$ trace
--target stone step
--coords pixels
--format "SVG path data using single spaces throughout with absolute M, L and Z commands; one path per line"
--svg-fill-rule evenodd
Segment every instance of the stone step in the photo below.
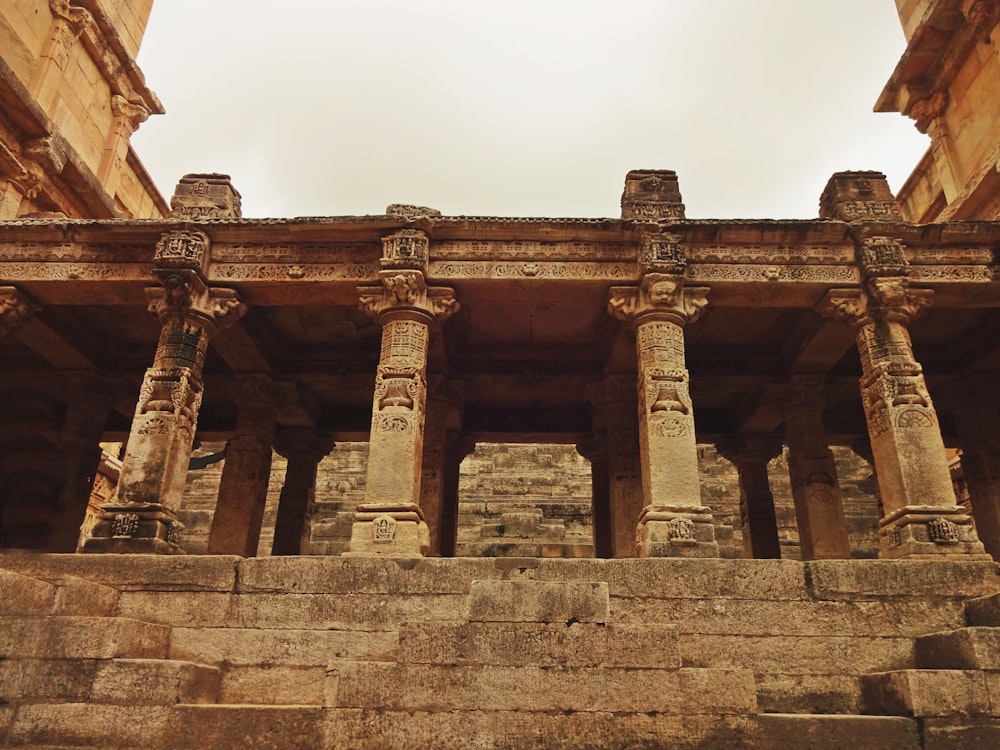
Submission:
M 15 659 L 65 659 L 164 658 L 167 654 L 170 632 L 168 627 L 126 618 L 86 617 L 0 617 L 0 658 Z
M 966 670 L 1000 670 L 1000 627 L 967 627 L 950 631 L 928 635 L 916 639 L 915 648 L 916 666 L 923 669 Z
M 146 705 L 170 705 L 178 703 L 209 703 L 218 701 L 220 672 L 217 668 L 187 662 L 152 659 L 8 659 L 0 662 L 0 698 L 11 704 L 19 704 L 56 701 Z
M 753 674 L 745 670 L 683 669 L 632 669 L 597 667 L 536 667 L 412 665 L 376 662 L 342 662 L 331 666 L 328 694 L 336 707 L 440 712 L 492 710 L 507 711 L 589 711 L 630 712 L 636 710 L 676 714 L 754 714 L 757 708 Z
M 47 615 L 54 609 L 57 591 L 57 587 L 48 582 L 7 570 L 0 569 L 0 590 L 3 594 L 0 598 L 0 616 L 37 615 Z
M 756 737 L 746 746 L 759 750 L 846 750 L 854 748 L 866 750 L 922 750 L 923 746 L 916 720 L 899 717 L 865 716 L 853 715 L 763 714 L 756 718 Z
M 993 595 L 971 599 L 966 602 L 966 613 L 968 626 L 1000 627 L 1000 593 Z
M 470 588 L 468 614 L 468 620 L 475 622 L 531 622 L 554 623 L 591 622 L 606 623 L 610 618 L 610 602 L 608 584 L 604 582 L 583 582 L 579 581 L 562 583 L 525 580 L 509 581 L 473 581 Z
M 1000 674 L 971 670 L 947 670 L 926 669 L 922 670 L 900 670 L 869 675 L 862 678 L 862 701 L 866 713 L 921 717 L 988 716 L 1000 715 Z

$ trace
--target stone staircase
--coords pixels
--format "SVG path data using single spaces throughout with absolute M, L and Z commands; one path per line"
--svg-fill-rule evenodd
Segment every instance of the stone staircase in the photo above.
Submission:
M 0 746 L 27 748 L 200 748 L 838 748 L 904 750 L 1000 746 L 1000 587 L 997 566 L 987 563 L 857 561 L 635 560 L 274 558 L 35 555 L 0 555 Z

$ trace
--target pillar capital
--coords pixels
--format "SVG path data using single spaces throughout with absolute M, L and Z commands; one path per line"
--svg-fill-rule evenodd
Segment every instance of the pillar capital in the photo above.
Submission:
M 28 320 L 39 308 L 32 301 L 15 287 L 11 286 L 0 286 L 0 337 L 10 335 Z
M 311 427 L 293 427 L 289 428 L 281 428 L 276 432 L 273 445 L 275 451 L 284 458 L 291 460 L 293 455 L 317 463 L 334 449 L 336 443 L 332 436 L 317 431 Z
M 129 135 L 137 129 L 141 123 L 148 119 L 150 112 L 144 105 L 138 102 L 129 101 L 126 97 L 116 94 L 111 96 L 111 108 L 113 116 L 122 123 L 123 127 L 127 130 Z
M 428 324 L 435 320 L 443 321 L 458 311 L 459 305 L 452 288 L 444 287 L 427 287 L 423 273 L 418 270 L 406 269 L 387 269 L 379 272 L 382 285 L 364 286 L 358 287 L 359 302 L 361 310 L 382 324 L 391 319 L 413 319 Z
M 146 287 L 145 292 L 148 302 L 148 310 L 164 325 L 173 322 L 198 322 L 213 333 L 234 323 L 245 313 L 247 308 L 236 291 L 228 288 L 208 287 L 198 274 L 188 269 L 174 269 L 163 274 L 163 287 Z
M 70 0 L 49 0 L 50 11 L 55 18 L 68 22 L 75 32 L 79 34 L 88 26 L 94 22 L 94 18 L 90 12 L 84 8 L 72 5 Z
M 671 322 L 683 327 L 697 320 L 707 304 L 708 287 L 684 287 L 684 275 L 649 272 L 644 275 L 638 287 L 631 286 L 611 287 L 608 309 L 609 313 L 635 330 L 642 322 L 660 320 Z
M 608 438 L 602 433 L 596 432 L 578 441 L 575 446 L 577 452 L 584 458 L 591 462 L 600 461 L 607 461 L 609 456 L 608 449 Z
M 860 289 L 830 289 L 816 309 L 823 316 L 844 321 L 856 329 L 871 325 L 879 318 L 907 325 L 932 303 L 933 290 L 909 288 L 908 281 L 902 278 L 875 278 L 868 283 L 868 293 Z
M 744 464 L 755 463 L 766 463 L 782 454 L 783 445 L 781 440 L 775 437 L 767 435 L 752 435 L 748 434 L 723 438 L 717 441 L 716 448 L 718 453 L 738 467 Z

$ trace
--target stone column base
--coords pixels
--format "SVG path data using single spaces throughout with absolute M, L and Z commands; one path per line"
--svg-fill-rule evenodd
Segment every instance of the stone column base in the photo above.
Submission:
M 637 526 L 637 544 L 639 557 L 679 557 L 702 558 L 719 556 L 719 549 L 716 541 L 712 515 L 709 508 L 702 506 L 686 507 L 651 505 L 642 509 Z
M 179 544 L 179 533 L 184 527 L 166 507 L 157 503 L 110 503 L 102 506 L 102 512 L 88 539 L 84 543 L 81 551 L 85 553 L 179 554 L 186 554 Z
M 908 559 L 931 558 L 938 559 L 942 556 L 959 556 L 967 560 L 991 560 L 978 538 L 971 519 L 961 506 L 906 506 L 881 519 L 879 533 L 879 557 L 886 559 Z
M 374 503 L 358 504 L 353 526 L 350 544 L 345 556 L 376 556 L 409 557 L 426 555 L 431 547 L 429 529 L 422 516 L 419 506 L 409 503 L 392 504 Z

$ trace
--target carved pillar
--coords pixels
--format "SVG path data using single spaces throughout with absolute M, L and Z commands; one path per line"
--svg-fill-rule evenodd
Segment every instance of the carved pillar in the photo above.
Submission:
M 802 560 L 825 559 L 845 559 L 851 557 L 835 458 L 829 448 L 823 420 L 824 400 L 823 376 L 795 375 L 790 381 L 784 407 L 785 441 L 788 447 L 788 464 Z
M 961 464 L 972 507 L 972 512 L 978 535 L 988 553 L 996 560 L 1000 561 L 1000 404 L 996 397 L 996 382 L 973 378 L 956 383 L 954 389 L 954 414 L 962 447 Z
M 237 419 L 233 436 L 227 443 L 223 470 L 207 550 L 209 554 L 225 554 L 249 557 L 256 555 L 267 498 L 276 415 L 272 378 L 265 375 L 245 375 L 236 378 L 230 385 L 230 393 L 237 406 Z
M 83 8 L 70 5 L 69 0 L 48 0 L 53 17 L 53 23 L 50 35 L 41 54 L 34 85 L 35 99 L 44 107 L 52 104 L 58 89 L 65 77 L 66 65 L 68 61 L 71 47 L 88 26 L 94 22 L 92 14 Z
M 80 539 L 81 527 L 85 518 L 97 469 L 102 453 L 100 442 L 107 421 L 117 397 L 116 388 L 109 386 L 105 379 L 96 373 L 70 373 L 65 375 L 64 384 L 69 401 L 62 431 L 63 448 L 65 452 L 65 478 L 59 501 L 60 515 L 50 548 L 54 552 L 76 552 Z
M 718 441 L 717 446 L 718 453 L 734 464 L 738 471 L 740 494 L 740 504 L 744 557 L 760 559 L 780 559 L 781 553 L 773 496 L 769 487 L 767 463 L 781 454 L 782 444 L 776 439 L 761 435 L 748 435 Z
M 645 272 L 638 287 L 612 287 L 608 311 L 627 324 L 636 337 L 638 366 L 639 436 L 644 507 L 640 516 L 637 535 L 639 556 L 670 556 L 701 557 L 718 555 L 710 509 L 701 505 L 693 412 L 684 355 L 684 329 L 687 324 L 696 320 L 707 303 L 707 287 L 684 288 L 685 257 L 683 249 L 672 234 L 645 235 L 640 251 L 640 266 Z
M 140 103 L 128 101 L 125 97 L 118 95 L 111 95 L 111 106 L 113 117 L 111 127 L 106 139 L 97 173 L 98 179 L 108 194 L 114 197 L 123 169 L 131 136 L 149 116 L 149 110 Z
M 440 287 L 427 287 L 425 276 L 428 254 L 427 236 L 415 230 L 402 230 L 383 240 L 381 285 L 358 287 L 361 308 L 382 325 L 382 341 L 373 402 L 365 502 L 359 505 L 353 528 L 349 554 L 382 555 L 425 555 L 429 547 L 428 531 L 419 504 L 426 393 L 426 369 L 429 329 L 432 321 L 445 319 L 459 309 L 452 289 Z
M 911 98 L 903 113 L 913 119 L 919 132 L 929 135 L 931 139 L 931 151 L 946 200 L 951 203 L 961 192 L 963 182 L 957 174 L 956 160 L 951 152 L 950 145 L 952 141 L 944 116 L 950 103 L 948 91 L 941 89 L 923 96 L 916 92 L 911 92 Z
M 202 375 L 209 339 L 220 329 L 235 322 L 246 310 L 233 289 L 208 287 L 199 271 L 208 258 L 208 238 L 199 232 L 178 231 L 166 234 L 157 246 L 155 261 L 162 286 L 145 289 L 150 309 L 162 326 L 153 366 L 145 372 L 123 461 L 117 501 L 103 506 L 103 514 L 83 549 L 87 552 L 126 552 L 183 553 L 176 539 L 181 526 L 176 515 L 182 498 L 203 388 Z
M 901 242 L 883 237 L 865 239 L 858 251 L 865 288 L 830 290 L 819 308 L 824 314 L 847 321 L 855 328 L 862 367 L 861 392 L 884 511 L 879 534 L 880 556 L 890 558 L 945 555 L 985 555 L 969 516 L 956 504 L 949 468 L 934 406 L 925 384 L 921 367 L 914 358 L 907 325 L 931 300 L 931 290 L 910 289 L 906 276 L 908 267 Z
M 596 433 L 576 445 L 577 452 L 590 462 L 592 491 L 592 527 L 595 558 L 613 558 L 613 543 L 610 486 L 609 457 L 607 439 L 603 433 Z
M 276 451 L 287 459 L 284 481 L 279 499 L 271 556 L 308 554 L 311 535 L 311 523 L 315 501 L 315 493 L 318 464 L 336 445 L 329 436 L 318 435 L 310 428 L 285 429 L 279 433 L 274 445 Z
M 635 375 L 609 375 L 601 382 L 588 387 L 588 398 L 595 407 L 598 426 L 603 426 L 607 437 L 607 467 L 609 486 L 609 508 L 611 532 L 612 558 L 629 558 L 637 556 L 636 529 L 644 504 L 639 438 L 638 405 L 636 379 Z
M 454 557 L 456 548 L 459 506 L 460 500 L 460 469 L 462 461 L 475 450 L 476 444 L 472 436 L 459 432 L 449 431 L 445 445 L 445 453 L 443 475 L 443 500 L 439 539 L 440 555 L 444 557 Z

